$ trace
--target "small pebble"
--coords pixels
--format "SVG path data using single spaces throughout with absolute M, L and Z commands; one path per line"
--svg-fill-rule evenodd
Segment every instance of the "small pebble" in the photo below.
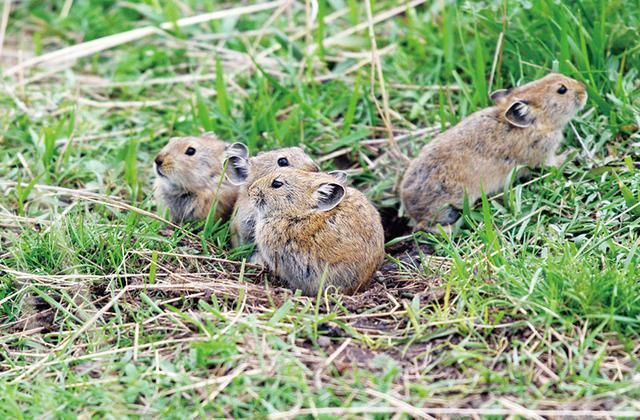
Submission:
M 329 337 L 321 336 L 318 339 L 318 345 L 322 347 L 327 347 L 331 344 L 331 340 Z

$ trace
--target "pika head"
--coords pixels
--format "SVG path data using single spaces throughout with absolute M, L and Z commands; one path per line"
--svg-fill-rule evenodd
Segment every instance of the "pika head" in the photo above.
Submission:
M 584 106 L 588 97 L 585 85 L 581 82 L 557 73 L 552 73 L 542 78 L 518 87 L 507 89 L 503 89 L 493 92 L 490 96 L 500 111 L 505 121 L 514 127 L 523 128 L 534 126 L 541 129 L 555 130 L 564 127 Z
M 220 146 L 225 144 L 212 135 L 206 135 L 199 137 L 179 137 L 171 138 L 167 145 L 159 152 L 155 159 L 155 170 L 159 181 L 171 184 L 174 188 L 186 191 L 194 191 L 206 188 L 211 185 L 212 177 L 220 176 L 221 168 Z
M 339 170 L 328 174 L 320 173 L 309 176 L 304 176 L 308 173 L 291 168 L 280 168 L 252 183 L 248 189 L 248 196 L 260 215 L 267 216 L 276 213 L 280 215 L 294 215 L 298 217 L 305 217 L 316 213 L 325 212 L 333 209 L 341 203 L 345 196 L 346 190 L 345 184 L 347 175 Z
M 220 140 L 214 134 L 205 134 L 199 137 L 187 137 L 173 138 L 160 152 L 155 159 L 155 170 L 157 174 L 154 187 L 157 201 L 170 209 L 172 219 L 179 222 L 190 220 L 202 220 L 207 218 L 211 209 L 215 204 L 215 217 L 222 218 L 228 217 L 234 207 L 238 193 L 238 187 L 227 182 L 221 177 L 224 170 L 223 157 L 227 144 Z
M 265 176 L 278 168 L 291 168 L 298 169 L 309 172 L 318 172 L 320 169 L 316 163 L 309 157 L 304 152 L 300 147 L 294 147 L 284 148 L 260 153 L 254 157 L 249 157 L 249 152 L 246 146 L 241 143 L 234 143 L 225 150 L 225 156 L 228 162 L 227 176 L 232 183 L 236 185 L 248 184 L 255 180 Z

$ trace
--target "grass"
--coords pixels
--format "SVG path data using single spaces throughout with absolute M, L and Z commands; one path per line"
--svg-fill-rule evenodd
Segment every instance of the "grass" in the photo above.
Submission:
M 640 1 L 629 1 L 423 2 L 371 1 L 377 48 L 388 99 L 385 109 L 379 76 L 372 72 L 366 8 L 359 1 L 319 0 L 317 14 L 323 25 L 308 21 L 305 1 L 289 2 L 264 11 L 178 27 L 181 18 L 235 7 L 233 2 L 166 1 L 124 2 L 107 1 L 73 2 L 65 17 L 63 2 L 13 1 L 0 60 L 3 76 L 0 103 L 0 410 L 2 418 L 61 417 L 336 417 L 521 416 L 640 416 L 640 152 L 640 83 Z M 588 106 L 566 131 L 565 147 L 576 151 L 576 159 L 560 169 L 537 169 L 526 182 L 514 182 L 502 193 L 465 208 L 458 235 L 451 238 L 420 234 L 389 240 L 387 263 L 369 291 L 357 296 L 323 295 L 313 300 L 289 292 L 243 261 L 251 251 L 228 246 L 228 225 L 215 220 L 179 227 L 168 224 L 151 199 L 152 159 L 169 137 L 211 130 L 228 141 L 244 141 L 253 151 L 300 144 L 327 169 L 349 169 L 352 181 L 380 208 L 389 227 L 404 235 L 393 188 L 402 166 L 390 152 L 383 115 L 387 112 L 401 152 L 412 157 L 434 134 L 489 103 L 487 91 L 536 79 L 553 69 L 586 82 L 589 94 Z M 10 69 L 30 58 L 99 38 L 169 21 L 165 30 L 66 62 L 60 59 L 14 72 Z M 422 258 L 409 258 L 404 249 L 424 249 Z

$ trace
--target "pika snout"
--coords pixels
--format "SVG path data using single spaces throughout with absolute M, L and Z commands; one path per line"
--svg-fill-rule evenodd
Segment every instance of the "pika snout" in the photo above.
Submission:
M 577 91 L 575 95 L 575 101 L 577 105 L 578 108 L 581 109 L 585 106 L 588 99 L 588 94 L 585 86 L 584 83 L 580 82 L 581 86 L 582 86 L 583 90 Z
M 253 190 L 255 191 L 249 193 L 250 198 L 253 203 L 258 209 L 261 209 L 266 205 L 264 193 L 259 190 L 257 191 Z
M 160 153 L 156 157 L 154 161 L 155 165 L 155 170 L 158 176 L 162 177 L 166 177 L 166 175 L 161 169 L 166 159 L 166 157 L 164 154 Z

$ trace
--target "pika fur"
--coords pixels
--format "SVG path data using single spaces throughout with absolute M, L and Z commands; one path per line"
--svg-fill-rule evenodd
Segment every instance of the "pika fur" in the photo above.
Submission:
M 257 211 L 255 238 L 260 255 L 267 268 L 293 289 L 300 289 L 303 294 L 312 296 L 318 293 L 324 278 L 324 288 L 332 286 L 344 293 L 351 294 L 363 289 L 384 260 L 384 235 L 379 213 L 362 193 L 344 185 L 347 176 L 340 177 L 336 174 L 312 173 L 290 168 L 280 168 L 257 180 L 248 187 L 248 196 Z
M 157 176 L 155 182 L 155 192 L 156 200 L 170 209 L 172 220 L 177 222 L 206 219 L 212 206 L 216 204 L 215 217 L 220 218 L 226 218 L 230 215 L 235 203 L 239 188 L 224 178 L 224 154 L 227 144 L 220 140 L 214 134 L 208 133 L 201 136 L 172 138 L 158 154 L 155 159 L 155 171 Z
M 254 243 L 254 235 L 256 215 L 256 211 L 250 203 L 247 193 L 247 187 L 251 182 L 269 174 L 280 167 L 289 167 L 310 172 L 318 172 L 320 169 L 316 163 L 298 147 L 283 148 L 271 151 L 262 152 L 250 158 L 248 149 L 243 143 L 234 143 L 226 150 L 225 155 L 228 162 L 227 176 L 232 183 L 240 186 L 239 192 L 234 211 L 234 216 L 230 225 L 231 241 L 234 247 L 241 245 Z
M 537 167 L 541 165 L 560 166 L 566 159 L 566 154 L 557 155 L 558 148 L 563 138 L 562 130 L 586 103 L 587 93 L 583 83 L 560 74 L 552 73 L 540 79 L 515 88 L 497 91 L 491 94 L 494 106 L 475 112 L 424 146 L 420 153 L 409 165 L 401 183 L 400 195 L 403 206 L 410 217 L 416 222 L 416 230 L 432 230 L 436 224 L 449 225 L 455 222 L 463 205 L 465 191 L 470 203 L 474 203 L 483 193 L 492 194 L 502 189 L 509 176 L 517 166 Z

